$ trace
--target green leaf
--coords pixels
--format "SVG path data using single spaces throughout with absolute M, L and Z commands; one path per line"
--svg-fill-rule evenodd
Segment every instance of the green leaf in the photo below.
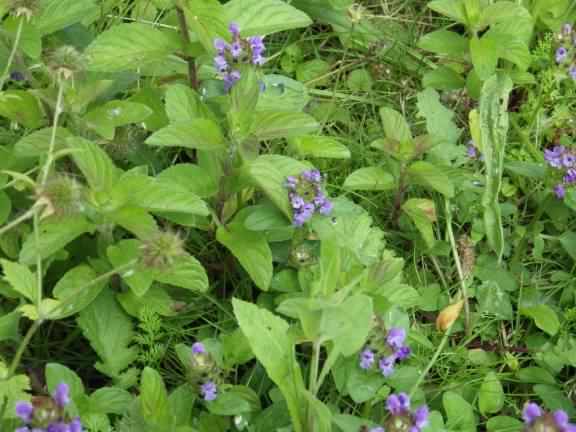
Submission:
M 160 271 L 155 274 L 155 279 L 160 282 L 171 285 L 199 292 L 206 292 L 209 288 L 208 278 L 204 268 L 200 262 L 190 255 L 184 255 L 174 259 L 174 261 L 170 267 L 164 271 Z
M 576 409 L 573 403 L 566 395 L 563 389 L 556 386 L 552 386 L 543 384 L 538 384 L 533 387 L 538 397 L 543 400 L 546 407 L 552 411 L 555 410 L 565 410 L 570 418 L 576 415 Z
M 431 187 L 449 198 L 454 197 L 454 187 L 450 179 L 441 168 L 424 161 L 418 161 L 411 164 L 408 168 L 407 172 L 410 177 L 410 181 L 414 183 Z
M 139 239 L 148 239 L 158 232 L 158 227 L 155 219 L 144 209 L 134 206 L 125 206 L 106 213 L 106 217 L 111 221 L 137 236 Z
M 292 29 L 306 27 L 312 24 L 312 20 L 303 12 L 280 0 L 232 0 L 225 5 L 225 8 L 229 17 L 234 17 L 234 21 L 239 24 L 242 36 L 260 35 L 264 35 Z
M 371 329 L 372 318 L 373 314 L 372 299 L 364 295 L 355 295 L 348 298 L 337 306 L 331 306 L 324 309 L 322 315 L 320 325 L 320 329 L 322 336 L 334 342 L 334 347 L 338 350 L 345 356 L 349 356 L 360 350 L 364 345 Z
M 0 225 L 3 225 L 9 218 L 12 211 L 12 202 L 9 195 L 4 191 L 0 191 Z
M 434 11 L 438 13 L 449 17 L 455 20 L 460 23 L 465 24 L 467 23 L 466 13 L 465 11 L 463 2 L 460 0 L 435 0 L 428 3 L 428 7 Z
M 520 308 L 520 313 L 533 319 L 537 327 L 552 336 L 556 334 L 560 328 L 560 323 L 555 311 L 546 304 L 538 304 L 533 306 Z
M 500 284 L 494 281 L 486 281 L 477 288 L 477 297 L 479 304 L 479 312 L 486 314 L 492 315 L 501 320 L 510 320 L 514 318 L 513 310 L 509 295 L 500 285 Z
M 508 100 L 513 84 L 509 77 L 504 74 L 497 74 L 484 84 L 480 104 L 480 142 L 476 143 L 484 157 L 486 184 L 482 200 L 482 204 L 484 208 L 484 220 L 486 232 L 490 246 L 498 256 L 500 262 L 504 251 L 504 237 L 499 199 L 499 195 L 502 183 L 505 149 L 507 141 L 508 125 Z
M 165 147 L 181 147 L 208 151 L 221 150 L 226 147 L 226 142 L 219 127 L 213 120 L 198 118 L 186 122 L 170 124 L 156 132 L 146 140 L 146 144 L 154 146 Z
M 556 385 L 556 381 L 553 375 L 545 369 L 538 367 L 528 367 L 520 369 L 517 373 L 517 376 L 520 381 L 527 383 L 545 384 Z
M 89 60 L 88 70 L 99 72 L 116 72 L 136 69 L 152 63 L 162 61 L 177 48 L 169 37 L 165 36 L 162 32 L 149 25 L 137 23 L 117 25 L 101 33 L 91 44 L 87 49 L 86 54 Z
M 440 95 L 434 90 L 430 88 L 421 92 L 417 95 L 419 115 L 425 118 L 427 131 L 432 140 L 432 147 L 428 152 L 435 159 L 447 165 L 458 156 L 458 148 L 457 143 L 459 139 L 461 132 L 457 127 L 454 121 L 454 112 L 444 106 L 440 102 Z
M 444 393 L 443 398 L 443 405 L 447 415 L 447 426 L 449 430 L 464 432 L 475 432 L 477 430 L 473 407 L 464 399 L 459 394 L 449 391 Z
M 482 38 L 475 37 L 470 40 L 470 53 L 472 62 L 474 66 L 474 69 L 481 80 L 487 80 L 495 72 L 498 60 L 498 46 L 496 42 L 493 38 L 487 37 L 485 34 Z
M 299 81 L 304 83 L 308 87 L 313 87 L 311 88 L 328 85 L 329 81 L 328 77 L 329 77 L 331 66 L 328 62 L 319 58 L 299 63 L 296 69 L 296 77 Z
M 287 138 L 300 136 L 309 134 L 318 130 L 320 126 L 316 120 L 308 114 L 296 112 L 291 113 L 278 111 L 260 111 L 255 113 L 251 128 L 251 132 L 258 140 L 266 140 L 276 138 Z
M 169 409 L 171 414 L 174 419 L 174 423 L 178 425 L 187 425 L 191 423 L 193 411 L 189 408 L 194 405 L 196 397 L 196 391 L 190 384 L 186 383 L 186 384 L 181 385 L 171 392 L 169 396 Z
M 394 189 L 396 183 L 394 178 L 391 174 L 380 167 L 368 167 L 364 168 L 360 168 L 349 175 L 345 180 L 343 187 L 352 190 L 389 190 Z
M 188 25 L 195 34 L 206 51 L 211 52 L 215 50 L 213 44 L 214 39 L 218 38 L 229 40 L 230 36 L 228 30 L 228 25 L 231 18 L 226 9 L 218 0 L 188 0 L 180 3 L 184 9 Z
M 296 361 L 293 343 L 289 336 L 289 325 L 282 319 L 274 315 L 270 312 L 253 304 L 233 298 L 232 302 L 235 316 L 242 331 L 245 335 L 256 357 L 263 366 L 271 380 L 278 386 L 285 398 L 292 419 L 292 423 L 295 432 L 303 432 L 303 414 L 300 399 L 304 389 L 304 384 L 299 365 Z
M 194 90 L 187 86 L 182 84 L 173 84 L 166 91 L 166 113 L 171 123 L 183 123 L 191 121 L 195 119 L 206 117 L 206 110 L 199 96 Z
M 479 391 L 478 405 L 481 413 L 484 414 L 491 413 L 491 414 L 499 412 L 503 408 L 504 402 L 504 392 L 500 381 L 495 372 L 488 372 L 486 375 Z
M 216 235 L 217 240 L 232 252 L 257 286 L 264 291 L 268 291 L 273 275 L 273 270 L 272 253 L 264 233 L 252 231 L 248 230 L 245 226 L 245 221 L 249 212 L 243 211 L 238 213 L 232 222 L 225 227 L 219 226 Z
M 40 225 L 39 242 L 37 243 L 34 233 L 29 234 L 24 242 L 20 251 L 19 261 L 26 265 L 31 265 L 35 264 L 37 255 L 44 259 L 55 253 L 61 251 L 69 243 L 81 235 L 92 231 L 95 227 L 83 217 L 79 216 L 69 216 L 54 220 L 46 221 Z
M 132 240 L 123 240 L 107 248 L 107 255 L 114 268 L 118 268 L 126 266 L 133 261 L 137 261 L 141 258 L 142 248 L 142 244 L 140 241 L 131 239 Z M 122 278 L 129 286 L 136 296 L 141 297 L 148 291 L 152 284 L 154 279 L 154 272 L 141 266 L 137 266 L 137 268 L 121 273 Z
M 12 262 L 7 260 L 0 260 L 4 273 L 4 277 L 10 284 L 12 288 L 32 302 L 36 301 L 37 282 L 36 277 L 30 270 L 29 268 L 21 264 Z
M 34 59 L 39 59 L 42 51 L 42 37 L 37 26 L 34 25 L 24 20 L 21 31 L 19 47 L 26 55 Z M 3 21 L 3 25 L 4 29 L 11 39 L 14 39 L 22 18 L 10 17 Z
M 300 82 L 282 75 L 269 74 L 264 76 L 263 81 L 265 88 L 264 92 L 260 92 L 256 108 L 259 111 L 284 111 L 289 112 L 302 111 L 310 101 L 310 97 L 306 86 Z
M 102 148 L 93 142 L 77 137 L 72 137 L 67 140 L 68 146 L 73 150 L 71 157 L 86 179 L 91 188 L 96 191 L 110 191 L 118 179 L 120 171 L 114 164 L 112 160 Z
M 19 331 L 19 328 L 21 313 L 16 310 L 15 311 L 8 313 L 3 314 L 0 318 L 0 342 L 3 342 L 9 340 L 15 343 L 20 343 L 21 339 Z
M 559 237 L 559 241 L 564 249 L 570 256 L 576 262 L 576 233 L 569 231 L 567 231 Z
M 66 366 L 55 363 L 48 363 L 45 368 L 46 382 L 49 394 L 53 394 L 59 384 L 64 383 L 68 385 L 70 390 L 70 395 L 73 400 L 77 400 L 84 395 L 85 390 L 81 379 L 77 374 Z
M 490 418 L 486 424 L 488 432 L 518 432 L 522 431 L 524 424 L 520 421 L 514 417 L 502 416 L 495 416 L 497 417 Z
M 84 116 L 84 120 L 87 126 L 93 129 L 104 138 L 111 140 L 114 138 L 115 128 L 130 124 L 143 122 L 147 118 L 153 113 L 152 109 L 145 105 L 140 103 L 131 102 L 123 100 L 116 100 L 109 102 L 90 111 Z
M 347 147 L 334 138 L 326 136 L 317 136 L 309 135 L 294 138 L 289 141 L 290 145 L 300 155 L 305 157 L 308 156 L 322 158 L 349 159 L 351 155 Z
M 443 54 L 456 57 L 462 57 L 467 53 L 468 47 L 468 42 L 467 38 L 455 32 L 444 30 L 440 30 L 428 33 L 422 37 L 418 43 L 418 46 L 422 49 L 439 54 Z
M 99 276 L 92 268 L 87 265 L 79 265 L 66 272 L 54 287 L 53 292 L 54 297 L 62 302 L 66 302 L 67 306 L 58 315 L 58 319 L 70 316 L 80 311 L 89 305 L 99 294 L 108 282 L 104 279 L 97 283 L 92 282 Z
M 83 20 L 87 17 L 96 15 L 100 10 L 93 0 L 88 0 L 80 2 L 75 0 L 42 0 L 39 14 L 34 18 L 33 22 L 42 35 L 46 35 L 57 31 Z
M 128 346 L 132 343 L 134 334 L 130 320 L 121 309 L 110 291 L 103 291 L 93 303 L 81 312 L 77 322 L 84 335 L 100 358 L 101 362 L 97 362 L 95 366 L 101 372 L 113 378 L 119 377 L 120 373 L 125 369 L 136 359 L 137 353 L 136 349 Z
M 49 127 L 35 131 L 21 138 L 14 146 L 15 155 L 19 157 L 37 157 L 45 155 L 49 149 L 50 141 L 53 127 Z M 54 147 L 55 151 L 59 151 L 67 146 L 67 139 L 71 137 L 72 135 L 66 128 L 58 127 L 56 131 L 56 138 Z
M 289 203 L 287 190 L 285 186 L 286 177 L 298 175 L 303 171 L 311 167 L 303 162 L 284 156 L 276 155 L 262 155 L 248 165 L 248 173 L 256 185 L 260 187 L 273 203 L 288 217 L 292 218 L 292 211 Z
M 422 79 L 422 83 L 425 88 L 432 88 L 440 90 L 455 90 L 463 88 L 466 83 L 463 77 L 453 69 L 447 66 L 439 66 L 439 67 L 424 74 Z
M 158 174 L 157 178 L 164 180 L 168 180 L 173 183 L 177 183 L 184 188 L 195 194 L 201 198 L 207 198 L 215 195 L 218 191 L 218 185 L 216 179 L 211 176 L 207 169 L 197 165 L 184 163 L 182 164 L 175 164 Z
M 224 416 L 234 416 L 248 413 L 253 409 L 250 403 L 246 398 L 244 393 L 232 390 L 218 396 L 216 400 L 208 404 L 208 410 L 213 414 Z
M 435 241 L 432 222 L 436 221 L 436 212 L 434 202 L 427 199 L 417 199 L 413 198 L 408 200 L 402 205 L 402 209 L 412 220 L 420 232 L 428 247 L 430 248 L 434 245 Z
M 249 207 L 249 213 L 245 220 L 244 224 L 247 229 L 251 231 L 264 231 L 283 228 L 290 227 L 290 222 L 279 209 L 271 205 L 263 204 L 265 205 L 258 205 Z
M 145 367 L 142 372 L 140 390 L 140 399 L 143 417 L 146 421 L 151 422 L 156 424 L 160 424 L 168 418 L 169 414 L 168 396 L 166 388 L 162 378 L 157 371 L 149 367 Z
M 132 403 L 133 397 L 129 392 L 123 389 L 115 387 L 101 387 L 92 393 L 89 398 L 90 411 L 93 412 L 105 414 L 113 414 L 122 415 L 127 412 L 131 403 Z
M 4 407 L 4 418 L 9 419 L 17 419 L 15 408 L 17 401 L 30 401 L 30 394 L 27 392 L 30 391 L 30 379 L 25 375 L 17 375 L 5 380 L 3 380 L 0 386 L 0 407 Z
M 400 143 L 409 142 L 413 140 L 409 125 L 403 116 L 398 112 L 390 108 L 384 107 L 380 109 L 380 115 L 386 138 L 391 139 Z
M 6 91 L 0 91 L 0 116 L 21 124 L 27 128 L 32 129 L 38 129 L 44 122 L 44 116 L 37 98 L 30 92 L 23 90 L 10 90 Z
M 115 187 L 115 191 L 126 200 L 126 204 L 130 204 L 154 212 L 172 212 L 183 213 L 201 216 L 207 216 L 209 211 L 204 201 L 179 184 L 179 183 L 168 178 L 151 177 L 135 174 L 121 176 Z

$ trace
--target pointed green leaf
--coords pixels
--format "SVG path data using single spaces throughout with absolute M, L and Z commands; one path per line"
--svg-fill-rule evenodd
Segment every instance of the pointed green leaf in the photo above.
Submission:
M 31 272 L 29 268 L 21 264 L 5 260 L 0 260 L 4 273 L 4 277 L 10 284 L 12 288 L 32 302 L 36 302 L 37 281 L 35 275 Z
M 85 0 L 81 1 L 75 0 L 44 0 L 40 2 L 40 10 L 38 15 L 34 18 L 33 22 L 43 36 L 57 31 L 83 20 L 87 17 L 97 14 L 100 10 L 93 0 Z
M 290 144 L 298 154 L 305 157 L 308 156 L 322 158 L 349 159 L 351 155 L 347 147 L 336 139 L 332 137 L 308 135 L 294 138 L 289 141 Z
M 35 131 L 21 138 L 14 146 L 14 151 L 17 157 L 37 157 L 45 155 L 48 152 L 53 128 L 49 127 Z M 71 137 L 72 135 L 66 128 L 58 127 L 56 131 L 56 138 L 54 147 L 55 151 L 61 150 L 67 146 L 67 139 Z
M 428 186 L 443 194 L 447 197 L 450 198 L 454 196 L 454 187 L 448 176 L 444 172 L 441 168 L 424 161 L 417 161 L 409 166 L 407 172 L 410 177 L 410 181 L 416 184 Z
M 96 191 L 110 191 L 119 178 L 119 170 L 108 155 L 101 147 L 94 143 L 79 137 L 72 137 L 67 140 L 68 146 L 73 150 L 71 157 L 86 179 L 91 188 Z
M 361 168 L 355 171 L 348 176 L 345 181 L 343 187 L 347 189 L 354 190 L 392 190 L 395 186 L 394 176 L 380 167 L 367 167 L 365 168 Z
M 189 121 L 171 124 L 163 128 L 156 132 L 146 140 L 146 144 L 154 146 L 167 147 L 182 147 L 203 150 L 222 150 L 227 145 L 219 126 L 213 120 L 198 118 Z
M 318 122 L 310 115 L 303 113 L 294 113 L 270 111 L 260 111 L 255 113 L 251 129 L 252 134 L 259 140 L 266 140 L 276 138 L 285 138 L 301 136 L 314 132 L 320 128 Z
M 56 299 L 67 304 L 59 314 L 57 319 L 68 317 L 80 311 L 89 305 L 99 294 L 108 282 L 104 279 L 97 283 L 92 282 L 99 276 L 92 268 L 87 265 L 80 265 L 66 272 L 54 287 L 53 294 Z
M 205 292 L 209 289 L 208 278 L 204 268 L 200 262 L 190 255 L 184 255 L 174 259 L 174 263 L 169 268 L 164 271 L 160 271 L 155 274 L 155 279 L 160 282 L 199 292 Z
M 408 124 L 404 117 L 398 111 L 386 107 L 380 108 L 380 115 L 386 138 L 392 139 L 401 143 L 412 141 L 412 135 Z
M 560 323 L 557 314 L 552 308 L 545 304 L 538 304 L 533 306 L 520 308 L 520 313 L 533 319 L 537 327 L 549 334 L 549 335 L 553 336 L 560 330 Z

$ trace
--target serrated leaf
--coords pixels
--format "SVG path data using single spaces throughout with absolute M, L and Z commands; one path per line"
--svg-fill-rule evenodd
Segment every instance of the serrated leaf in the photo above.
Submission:
M 380 115 L 386 138 L 394 140 L 400 143 L 409 142 L 413 140 L 412 135 L 408 124 L 404 117 L 400 113 L 393 109 L 385 107 L 380 109 Z
M 198 165 L 186 163 L 173 165 L 158 174 L 157 178 L 168 180 L 181 186 L 187 189 L 201 198 L 207 198 L 215 195 L 218 191 L 218 185 L 215 179 L 210 174 L 208 170 Z
M 242 36 L 260 35 L 264 35 L 292 29 L 306 27 L 312 24 L 312 20 L 302 11 L 280 0 L 232 0 L 224 5 L 229 17 L 234 17 L 234 20 L 239 24 Z
M 166 92 L 166 113 L 171 123 L 182 123 L 194 120 L 195 119 L 205 117 L 205 109 L 199 95 L 191 88 L 182 84 L 176 84 L 169 86 Z
M 380 167 L 368 167 L 364 168 L 360 168 L 349 175 L 345 180 L 343 187 L 347 189 L 354 190 L 392 190 L 395 186 L 395 179 L 391 174 Z
M 273 269 L 272 254 L 265 233 L 252 231 L 248 230 L 244 225 L 248 212 L 244 211 L 237 214 L 232 223 L 218 228 L 216 235 L 217 240 L 229 249 L 248 273 L 256 285 L 261 289 L 265 291 L 269 289 L 273 274 Z
M 73 160 L 84 176 L 91 188 L 96 191 L 109 191 L 117 181 L 119 176 L 120 171 L 114 164 L 112 160 L 102 148 L 93 142 L 77 137 L 73 137 L 66 140 L 70 149 L 75 150 L 70 154 Z
M 410 177 L 410 181 L 414 183 L 431 187 L 449 198 L 454 197 L 454 187 L 448 176 L 443 172 L 441 168 L 434 165 L 428 162 L 422 161 L 418 161 L 411 164 L 408 168 L 407 172 Z
M 29 268 L 21 264 L 5 260 L 0 260 L 4 274 L 4 278 L 9 282 L 12 288 L 32 302 L 36 302 L 37 281 L 35 275 L 31 272 Z
M 0 384 L 0 406 L 4 407 L 5 418 L 10 419 L 17 419 L 15 407 L 18 401 L 30 401 L 30 394 L 27 392 L 30 391 L 30 379 L 25 375 L 17 375 L 3 381 L 1 386 Z
M 481 38 L 475 37 L 470 40 L 470 54 L 474 69 L 481 80 L 487 80 L 495 72 L 498 61 L 498 46 L 495 40 L 485 35 Z
M 44 259 L 57 252 L 62 250 L 66 245 L 81 235 L 92 231 L 95 227 L 83 217 L 79 216 L 71 216 L 45 222 L 40 225 L 39 241 L 37 244 L 34 233 L 29 234 L 23 244 L 19 256 L 19 261 L 26 265 L 31 265 L 35 264 L 37 255 Z
M 88 68 L 93 71 L 100 72 L 116 72 L 135 69 L 164 59 L 177 48 L 170 39 L 160 31 L 149 25 L 137 23 L 117 25 L 99 35 L 87 49 L 86 54 L 89 60 Z
M 199 292 L 204 292 L 208 291 L 209 285 L 208 278 L 204 268 L 200 262 L 190 255 L 184 255 L 174 259 L 174 261 L 166 271 L 160 271 L 155 274 L 155 279 L 160 282 Z
M 299 365 L 296 361 L 293 344 L 289 336 L 289 325 L 282 319 L 274 315 L 270 312 L 253 304 L 233 298 L 232 302 L 235 316 L 257 359 L 262 364 L 271 380 L 279 387 L 285 398 L 292 418 L 292 422 L 295 432 L 303 432 L 302 426 L 303 414 L 300 401 L 301 395 L 304 389 L 304 384 Z
M 27 128 L 32 129 L 38 129 L 44 122 L 44 115 L 41 109 L 38 99 L 30 92 L 23 90 L 9 90 L 5 91 L 0 91 L 0 117 L 4 117 L 21 124 Z
M 270 111 L 259 111 L 254 114 L 254 119 L 250 129 L 252 134 L 259 140 L 266 140 L 276 138 L 287 138 L 305 135 L 317 131 L 320 126 L 316 120 L 310 115 L 303 113 L 294 113 Z
M 489 419 L 486 425 L 488 432 L 520 432 L 523 428 L 524 424 L 519 420 L 513 417 L 503 416 L 497 416 Z
M 0 317 L 0 342 L 9 340 L 15 343 L 19 343 L 21 341 L 21 337 L 19 331 L 19 327 L 21 314 L 16 310 L 9 313 L 6 313 Z M 0 372 L 1 375 L 1 369 Z
M 425 88 L 432 88 L 440 90 L 455 90 L 463 88 L 465 86 L 466 82 L 462 76 L 452 68 L 445 66 L 439 66 L 439 67 L 431 71 L 425 73 L 422 78 L 422 83 Z
M 146 144 L 154 146 L 165 147 L 183 147 L 208 151 L 215 150 L 222 150 L 227 145 L 219 126 L 213 120 L 198 118 L 189 121 L 171 124 L 163 128 L 156 132 L 146 140 Z
M 92 393 L 89 398 L 90 411 L 105 414 L 112 414 L 123 415 L 129 408 L 129 406 L 133 399 L 133 396 L 126 390 L 116 387 L 101 387 Z
M 19 157 L 37 157 L 45 155 L 49 149 L 50 141 L 53 127 L 49 127 L 35 131 L 21 138 L 14 146 L 15 155 Z M 54 147 L 55 151 L 61 150 L 67 146 L 67 139 L 73 135 L 65 128 L 59 126 L 56 131 L 56 138 Z
M 402 209 L 411 219 L 420 232 L 426 243 L 429 248 L 433 246 L 435 242 L 434 234 L 432 224 L 436 219 L 436 214 L 434 202 L 427 199 L 417 199 L 413 198 L 408 200 L 402 205 Z
M 185 12 L 188 24 L 192 30 L 196 35 L 206 51 L 211 52 L 215 50 L 213 44 L 214 39 L 219 38 L 226 40 L 230 37 L 228 30 L 228 25 L 231 18 L 228 15 L 226 8 L 217 0 L 188 0 L 181 3 Z
M 40 9 L 38 15 L 34 18 L 33 22 L 43 36 L 57 31 L 83 20 L 88 16 L 94 15 L 98 13 L 99 9 L 93 0 L 78 1 L 76 0 L 42 0 L 40 3 Z
M 421 38 L 418 43 L 418 46 L 422 49 L 439 54 L 444 54 L 457 57 L 460 57 L 465 55 L 468 49 L 468 40 L 463 36 L 455 32 L 444 30 L 440 30 L 428 33 Z
M 92 283 L 98 276 L 96 272 L 88 265 L 80 265 L 67 271 L 57 283 L 53 290 L 54 297 L 61 302 L 67 303 L 62 311 L 58 313 L 57 319 L 68 317 L 80 311 L 89 305 L 100 293 L 107 283 L 105 279 L 97 283 Z
M 302 111 L 306 106 L 310 100 L 308 89 L 303 83 L 282 75 L 270 74 L 263 77 L 264 91 L 260 93 L 256 108 L 259 111 L 284 111 L 289 112 Z
M 135 360 L 137 353 L 135 349 L 129 346 L 133 340 L 134 334 L 130 320 L 116 302 L 111 291 L 103 291 L 93 303 L 81 312 L 77 321 L 84 335 L 100 358 L 101 362 L 96 362 L 96 368 L 110 377 L 115 378 Z
M 142 413 L 145 420 L 156 424 L 160 424 L 168 418 L 169 413 L 168 396 L 166 388 L 161 376 L 157 371 L 149 367 L 145 367 L 142 373 L 140 389 L 140 400 L 142 408 Z
M 131 262 L 136 262 L 141 259 L 142 249 L 142 243 L 137 240 L 131 239 L 129 240 L 123 240 L 115 244 L 108 247 L 107 252 L 107 256 L 114 268 L 118 268 L 126 266 Z M 154 279 L 154 272 L 141 266 L 135 266 L 134 269 L 121 273 L 122 278 L 129 286 L 136 296 L 141 297 L 148 291 L 152 284 Z
M 84 120 L 87 126 L 93 129 L 103 137 L 111 141 L 114 137 L 115 128 L 133 123 L 138 123 L 143 121 L 154 112 L 149 107 L 143 104 L 121 100 L 111 101 L 90 111 L 84 116 Z
M 321 158 L 350 159 L 350 152 L 346 146 L 333 137 L 308 135 L 306 136 L 297 137 L 290 140 L 290 145 L 294 148 L 296 152 L 302 156 L 308 156 Z
M 466 13 L 464 7 L 464 3 L 459 0 L 436 0 L 429 2 L 427 6 L 434 11 L 438 13 L 449 17 L 463 24 L 467 24 Z

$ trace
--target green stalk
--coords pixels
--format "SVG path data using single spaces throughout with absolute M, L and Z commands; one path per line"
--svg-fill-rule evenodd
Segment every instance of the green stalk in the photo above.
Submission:
M 58 93 L 54 115 L 50 141 L 48 150 L 47 159 L 42 172 L 40 184 L 40 189 L 43 189 L 46 183 L 51 169 L 54 162 L 54 152 L 58 125 L 60 116 L 62 112 L 62 104 L 63 100 L 64 84 L 63 80 L 59 77 L 58 80 Z
M 13 46 L 9 56 L 3 73 L 0 79 L 0 91 L 2 91 L 5 83 L 9 76 L 11 67 L 17 52 L 20 43 L 25 17 L 21 17 L 18 25 Z

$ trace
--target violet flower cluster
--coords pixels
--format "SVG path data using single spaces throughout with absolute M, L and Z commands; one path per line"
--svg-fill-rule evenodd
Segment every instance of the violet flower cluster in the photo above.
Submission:
M 322 175 L 317 169 L 303 171 L 299 176 L 289 176 L 286 180 L 285 185 L 289 192 L 289 198 L 293 212 L 293 225 L 299 227 L 311 219 L 315 212 L 324 215 L 328 215 L 332 212 L 333 206 L 332 202 L 328 199 L 322 190 Z
M 568 75 L 574 80 L 576 80 L 576 73 L 575 52 L 574 48 L 576 44 L 576 35 L 573 26 L 570 24 L 564 24 L 558 36 L 558 39 L 560 44 L 556 50 L 555 55 L 555 60 L 558 65 L 567 69 Z
M 200 386 L 200 393 L 205 401 L 213 401 L 217 399 L 218 393 L 218 389 L 216 383 L 212 380 L 205 380 Z M 205 364 L 208 357 L 209 356 L 204 345 L 200 342 L 197 342 L 192 345 L 192 352 L 194 364 L 201 367 Z
M 524 407 L 522 416 L 525 424 L 525 432 L 549 431 L 550 432 L 576 432 L 576 425 L 569 422 L 569 418 L 566 412 L 562 410 L 558 410 L 546 413 L 537 403 L 527 402 Z
M 558 199 L 563 199 L 566 192 L 566 187 L 576 184 L 576 154 L 572 149 L 568 149 L 563 146 L 559 145 L 544 151 L 544 157 L 549 166 L 559 171 L 562 175 L 562 182 L 558 183 L 554 188 L 554 192 Z
M 241 78 L 241 73 L 235 66 L 242 63 L 249 63 L 258 66 L 262 66 L 265 61 L 263 54 L 266 48 L 265 47 L 262 36 L 254 36 L 247 38 L 241 38 L 238 24 L 232 23 L 228 26 L 232 37 L 232 42 L 228 43 L 222 39 L 214 39 L 214 46 L 217 52 L 214 58 L 214 65 L 219 75 L 224 81 L 226 92 Z
M 411 353 L 410 347 L 405 344 L 406 332 L 403 328 L 391 328 L 387 333 L 385 348 L 378 363 L 379 369 L 384 376 L 388 377 L 392 375 L 397 362 L 407 359 Z M 366 370 L 371 369 L 376 362 L 376 352 L 369 348 L 365 348 L 360 354 L 360 368 Z
M 51 398 L 45 398 L 41 397 L 33 398 L 33 403 L 25 401 L 20 401 L 16 403 L 16 416 L 21 419 L 24 425 L 16 429 L 15 432 L 82 432 L 83 428 L 80 418 L 69 419 L 65 414 L 65 408 L 70 402 L 69 386 L 64 383 L 60 383 L 56 388 Z
M 386 407 L 390 415 L 389 419 L 386 421 L 385 428 L 380 426 L 370 429 L 370 432 L 384 432 L 388 429 L 388 432 L 397 431 L 420 432 L 429 424 L 429 410 L 427 406 L 423 405 L 413 411 L 411 409 L 410 397 L 405 393 L 398 394 L 392 394 L 387 398 Z

